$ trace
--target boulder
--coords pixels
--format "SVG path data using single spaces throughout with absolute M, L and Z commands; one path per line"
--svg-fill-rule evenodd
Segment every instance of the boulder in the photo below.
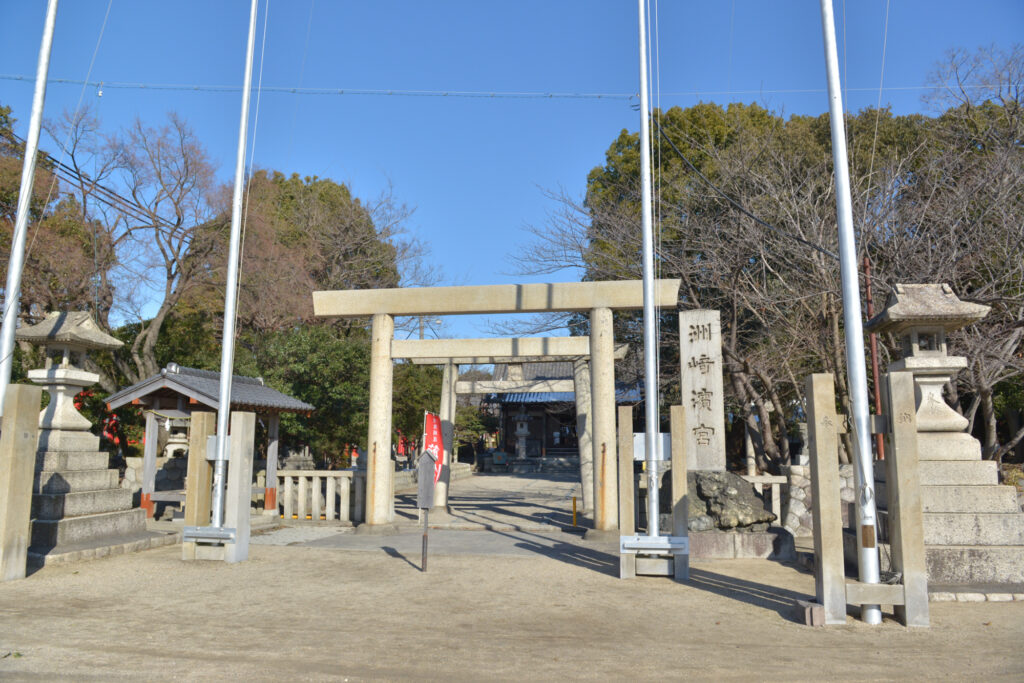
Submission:
M 733 473 L 712 471 L 690 471 L 687 476 L 689 493 L 688 510 L 688 529 L 693 532 L 717 530 L 764 531 L 777 519 L 773 513 L 765 509 L 763 498 L 756 492 L 752 484 Z M 660 527 L 663 531 L 671 529 L 671 474 L 667 471 L 659 473 L 659 506 L 661 514 Z M 645 487 L 644 483 L 646 478 L 641 476 L 641 518 L 646 519 Z

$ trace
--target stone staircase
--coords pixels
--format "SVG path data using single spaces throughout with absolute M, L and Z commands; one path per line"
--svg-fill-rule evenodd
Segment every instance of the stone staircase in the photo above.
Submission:
M 982 460 L 979 442 L 967 433 L 920 433 L 919 438 L 919 461 L 926 559 L 930 584 L 941 585 L 986 584 L 1024 584 L 1024 515 L 1019 508 L 1015 487 L 998 484 L 997 463 Z M 886 542 L 887 515 L 884 509 L 887 498 L 884 463 L 876 462 L 875 469 L 881 538 Z
M 76 450 L 72 451 L 41 451 L 37 453 L 32 501 L 31 542 L 29 549 L 29 561 L 37 566 L 139 550 L 175 542 L 177 534 L 155 534 L 146 530 L 145 510 L 132 508 L 132 492 L 119 486 L 118 470 L 108 468 L 108 454 L 98 450 Z M 98 449 L 98 437 L 93 437 Z

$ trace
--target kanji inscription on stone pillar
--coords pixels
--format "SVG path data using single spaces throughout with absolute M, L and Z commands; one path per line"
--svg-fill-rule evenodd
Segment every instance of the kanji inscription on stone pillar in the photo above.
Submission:
M 681 401 L 684 408 L 685 422 L 684 431 L 689 469 L 723 471 L 725 467 L 725 439 L 723 378 L 720 312 L 713 310 L 684 311 L 679 313 L 681 358 Z

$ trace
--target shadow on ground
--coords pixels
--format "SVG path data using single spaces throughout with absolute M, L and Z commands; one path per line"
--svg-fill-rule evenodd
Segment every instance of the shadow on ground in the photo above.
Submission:
M 777 587 L 753 582 L 719 574 L 691 566 L 689 585 L 702 590 L 758 607 L 774 611 L 785 619 L 796 622 L 793 607 L 795 600 L 814 600 L 814 596 Z

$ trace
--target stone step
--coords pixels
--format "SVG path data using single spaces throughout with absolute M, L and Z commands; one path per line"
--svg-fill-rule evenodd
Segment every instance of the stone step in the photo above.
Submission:
M 922 506 L 924 512 L 947 512 L 1012 513 L 1020 511 L 1017 504 L 1017 496 L 1014 487 L 1005 485 L 969 486 L 950 485 L 946 486 L 921 486 Z M 887 491 L 885 482 L 878 482 L 876 489 L 877 497 L 880 507 L 886 507 Z
M 936 433 L 920 432 L 918 436 L 918 456 L 920 461 L 931 460 L 978 461 L 982 460 L 981 446 L 980 442 L 969 434 L 963 433 Z
M 926 513 L 924 517 L 925 545 L 1024 546 L 1024 514 L 974 513 Z
M 930 583 L 943 584 L 1003 584 L 1024 583 L 1024 546 L 1001 546 L 951 545 L 926 547 L 926 561 Z
M 932 460 L 919 462 L 920 482 L 922 486 L 969 485 L 997 485 L 998 481 L 997 463 L 993 461 L 952 461 Z M 874 464 L 876 481 L 884 479 L 885 463 L 877 460 Z
M 52 472 L 64 470 L 90 470 L 107 469 L 109 465 L 109 453 L 97 451 L 41 451 L 36 454 L 36 471 L 45 471 Z
M 118 488 L 118 470 L 102 469 L 97 470 L 67 470 L 59 472 L 37 472 L 34 479 L 33 488 L 33 493 L 62 493 L 103 490 Z
M 926 546 L 968 545 L 983 546 L 1024 546 L 1024 514 L 1018 513 L 924 513 L 923 518 L 924 541 Z M 880 538 L 884 541 L 891 540 L 887 532 L 889 516 L 887 511 L 879 510 Z
M 1024 546 L 942 545 L 925 547 L 926 563 L 929 584 L 1024 584 Z M 843 539 L 845 560 L 848 566 L 856 568 L 857 560 L 856 538 L 853 534 L 844 532 Z M 892 571 L 890 544 L 879 543 L 880 570 L 884 572 Z
M 114 511 L 130 510 L 132 506 L 132 490 L 117 488 L 112 489 L 60 494 L 34 494 L 32 501 L 32 517 L 36 519 L 49 520 Z
M 60 520 L 32 520 L 32 547 L 57 547 L 66 543 L 77 543 L 97 538 L 137 533 L 145 530 L 145 511 L 141 509 L 128 510 L 73 517 Z

